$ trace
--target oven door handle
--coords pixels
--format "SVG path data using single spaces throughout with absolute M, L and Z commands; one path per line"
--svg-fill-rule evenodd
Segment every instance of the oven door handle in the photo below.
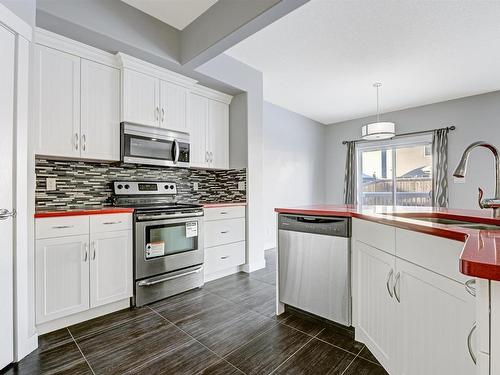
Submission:
M 198 268 L 198 269 L 187 272 L 180 274 L 163 278 L 156 280 L 150 281 L 144 280 L 139 282 L 137 286 L 150 286 L 167 281 L 175 279 L 189 275 L 201 272 L 203 270 L 203 266 L 202 266 Z
M 174 158 L 173 163 L 176 165 L 179 159 L 180 154 L 180 150 L 178 141 L 175 139 L 174 138 L 173 144 L 173 148 Z
M 193 213 L 181 213 L 175 214 L 155 215 L 139 214 L 137 217 L 138 221 L 154 220 L 171 219 L 181 218 L 196 217 L 202 216 L 205 214 L 202 212 L 197 212 Z

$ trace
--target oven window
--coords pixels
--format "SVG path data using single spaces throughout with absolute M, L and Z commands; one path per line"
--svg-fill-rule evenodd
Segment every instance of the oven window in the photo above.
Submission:
M 152 159 L 173 160 L 173 142 L 171 141 L 129 135 L 125 135 L 125 154 L 126 156 Z
M 198 236 L 186 237 L 186 223 L 182 223 L 178 223 L 165 225 L 151 226 L 145 228 L 146 232 L 146 242 L 144 251 L 145 259 L 149 259 L 197 250 L 198 248 Z

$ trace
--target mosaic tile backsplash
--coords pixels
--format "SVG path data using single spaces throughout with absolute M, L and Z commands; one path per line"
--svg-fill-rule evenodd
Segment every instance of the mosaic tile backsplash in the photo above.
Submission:
M 146 181 L 153 180 L 173 182 L 177 184 L 178 193 L 173 200 L 180 202 L 198 202 L 202 203 L 219 202 L 245 202 L 247 192 L 238 190 L 238 182 L 246 182 L 246 169 L 218 170 L 203 170 L 183 168 L 141 166 L 110 163 L 79 161 L 36 159 L 35 167 L 36 173 L 36 191 L 35 198 L 37 211 L 52 208 L 79 208 L 83 206 L 112 206 L 112 182 L 118 180 Z M 46 191 L 46 178 L 56 178 L 57 189 L 53 191 Z M 193 192 L 193 182 L 198 182 L 198 190 Z

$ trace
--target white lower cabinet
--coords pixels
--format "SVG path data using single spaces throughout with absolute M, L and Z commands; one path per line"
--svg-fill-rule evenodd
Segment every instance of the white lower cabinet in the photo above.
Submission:
M 90 308 L 121 300 L 132 295 L 132 232 L 128 230 L 123 231 L 95 233 L 90 235 Z
M 478 357 L 480 353 L 477 343 L 478 337 L 476 327 L 476 299 L 465 289 L 462 276 L 444 276 L 449 261 L 457 263 L 456 248 L 452 242 L 448 246 L 441 243 L 441 238 L 408 233 L 398 233 L 401 229 L 396 229 L 395 246 L 389 245 L 388 249 L 395 249 L 395 254 L 389 253 L 370 244 L 366 233 L 360 234 L 357 230 L 363 227 L 353 222 L 353 319 L 356 330 L 356 339 L 366 344 L 368 348 L 391 375 L 436 375 L 447 374 L 460 375 L 485 374 L 484 363 L 486 359 Z M 419 265 L 418 260 L 421 254 L 412 255 L 407 247 L 424 250 L 425 243 L 425 251 L 440 251 L 438 263 L 427 262 L 425 268 Z M 406 258 L 401 260 L 400 255 Z
M 50 323 L 50 328 L 45 327 L 41 330 L 45 332 L 66 326 L 69 321 L 73 323 L 78 321 L 75 316 L 101 306 L 125 300 L 132 296 L 132 231 L 130 214 L 100 215 L 100 218 L 85 216 L 49 218 L 40 218 L 36 220 L 36 325 Z M 109 226 L 104 223 L 120 223 L 120 230 L 109 230 Z M 130 224 L 127 230 L 122 230 L 126 223 Z M 104 225 L 99 225 L 103 219 Z M 64 320 L 71 316 L 71 320 Z
M 38 324 L 83 311 L 89 308 L 89 276 L 88 235 L 80 235 L 57 238 L 52 238 L 37 240 L 36 249 L 36 320 Z

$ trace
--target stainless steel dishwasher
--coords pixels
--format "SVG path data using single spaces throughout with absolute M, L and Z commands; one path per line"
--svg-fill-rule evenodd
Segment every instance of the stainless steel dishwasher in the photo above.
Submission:
M 278 218 L 278 243 L 279 299 L 282 303 L 339 323 L 347 326 L 351 326 L 350 250 L 351 218 L 337 217 L 303 216 L 287 214 L 280 214 Z

